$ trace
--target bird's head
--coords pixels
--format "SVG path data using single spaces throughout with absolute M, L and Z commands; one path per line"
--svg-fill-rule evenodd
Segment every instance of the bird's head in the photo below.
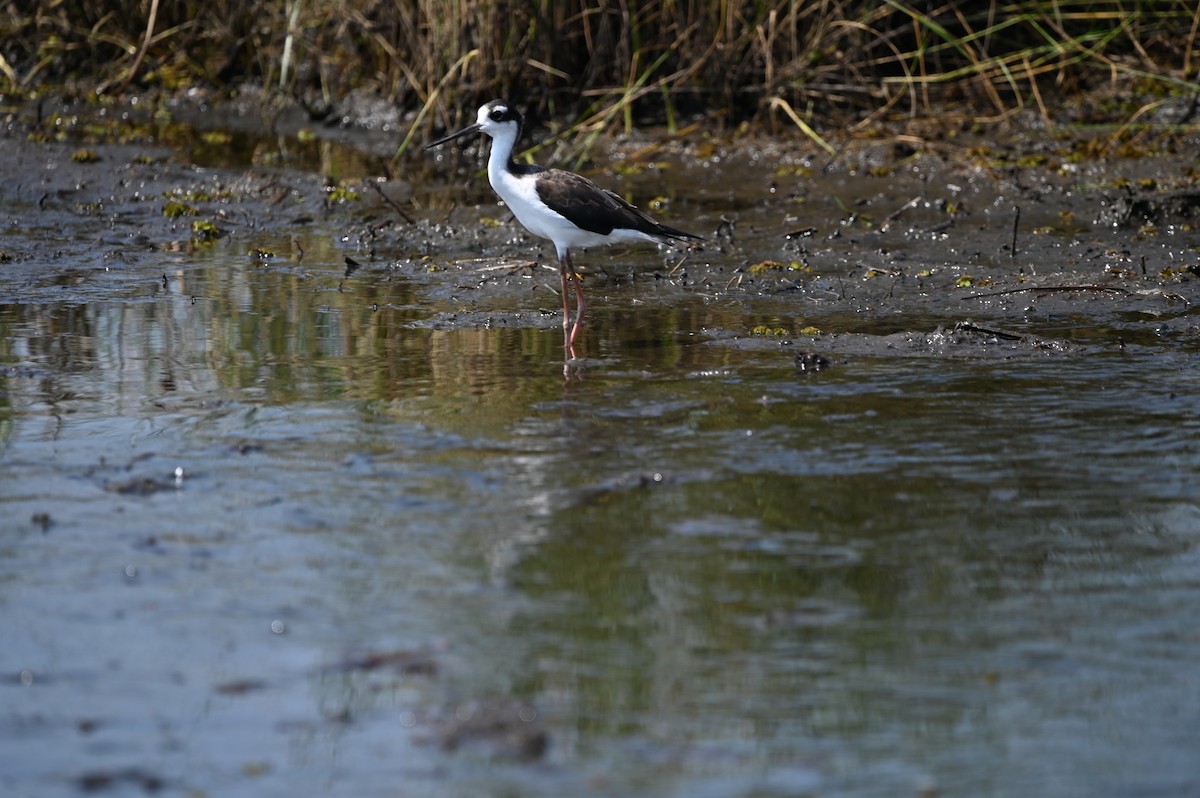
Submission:
M 486 134 L 494 139 L 509 138 L 514 142 L 519 138 L 523 122 L 523 116 L 505 100 L 492 100 L 479 108 L 476 123 L 426 145 L 428 149 L 464 136 L 479 132 Z

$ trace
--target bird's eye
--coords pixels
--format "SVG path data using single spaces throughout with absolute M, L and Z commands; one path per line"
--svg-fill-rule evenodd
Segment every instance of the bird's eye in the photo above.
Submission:
M 489 115 L 492 120 L 498 122 L 503 120 L 506 109 L 498 108 L 493 109 Z

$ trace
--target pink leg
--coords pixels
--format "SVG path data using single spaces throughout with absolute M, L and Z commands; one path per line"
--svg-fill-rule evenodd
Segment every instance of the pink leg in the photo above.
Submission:
M 576 315 L 568 343 L 573 345 L 576 336 L 581 326 L 587 307 L 587 303 L 584 297 L 581 281 L 577 274 L 572 267 L 571 275 L 576 297 Z
M 568 265 L 569 259 L 560 260 L 561 294 L 563 305 L 563 327 L 565 335 L 568 332 L 570 324 L 569 291 Z
M 566 347 L 572 347 L 581 325 L 587 306 L 583 293 L 581 281 L 573 266 L 569 251 L 564 253 L 560 261 L 560 267 L 564 308 L 564 323 L 565 343 Z M 576 316 L 573 326 L 570 321 L 569 300 L 569 290 L 568 282 L 573 283 L 576 300 Z

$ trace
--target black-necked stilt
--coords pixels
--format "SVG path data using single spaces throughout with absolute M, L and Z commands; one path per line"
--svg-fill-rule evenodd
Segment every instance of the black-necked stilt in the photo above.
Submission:
M 659 223 L 614 193 L 600 188 L 586 178 L 568 171 L 517 163 L 511 158 L 523 124 L 522 115 L 505 101 L 493 100 L 479 108 L 476 123 L 427 145 L 426 150 L 465 135 L 481 132 L 493 138 L 488 164 L 488 181 L 523 226 L 535 235 L 553 241 L 559 258 L 564 314 L 565 346 L 573 345 L 587 306 L 580 281 L 571 261 L 571 249 L 631 241 L 649 241 L 657 243 L 702 238 Z M 570 322 L 569 283 L 573 284 L 577 307 L 574 325 Z

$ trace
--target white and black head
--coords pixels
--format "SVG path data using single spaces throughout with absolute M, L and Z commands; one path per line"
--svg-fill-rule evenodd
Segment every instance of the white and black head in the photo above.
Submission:
M 505 138 L 514 142 L 519 138 L 523 122 L 521 114 L 507 102 L 502 100 L 492 100 L 479 108 L 476 123 L 454 133 L 426 145 L 426 149 L 442 144 L 460 137 L 479 132 L 485 133 L 494 139 Z
M 515 131 L 514 139 L 519 137 L 524 121 L 522 115 L 504 100 L 493 100 L 480 107 L 477 116 L 477 124 L 480 130 L 494 138 L 499 136 L 502 132 Z

